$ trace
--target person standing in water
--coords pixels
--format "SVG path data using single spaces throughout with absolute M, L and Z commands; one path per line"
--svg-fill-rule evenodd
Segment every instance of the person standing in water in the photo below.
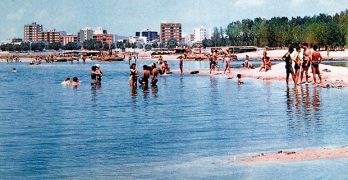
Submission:
M 132 55 L 130 53 L 128 57 L 129 64 L 129 66 L 132 59 Z
M 292 77 L 292 78 L 295 84 L 296 84 L 295 79 L 295 75 L 292 65 L 292 60 L 291 55 L 294 51 L 294 48 L 290 46 L 288 51 L 283 57 L 284 62 L 285 60 L 286 66 L 285 64 L 286 74 L 286 82 L 288 86 L 289 83 L 289 79 L 291 73 Z
M 156 63 L 153 63 L 151 66 L 152 71 L 151 74 L 152 75 L 151 82 L 152 86 L 156 86 L 158 81 L 157 77 L 159 72 L 158 73 L 158 69 L 156 67 Z
M 179 56 L 179 66 L 181 74 L 183 74 L 183 57 L 181 56 Z
M 142 86 L 144 87 L 148 87 L 149 80 L 150 74 L 150 70 L 148 66 L 146 65 L 144 65 L 143 67 L 142 80 L 141 78 Z
M 80 85 L 79 82 L 78 78 L 76 76 L 73 78 L 72 85 L 74 87 L 76 87 Z
M 309 83 L 309 82 L 308 78 L 309 80 L 308 72 L 312 58 L 311 52 L 308 46 L 308 43 L 303 43 L 302 46 L 304 50 L 303 55 L 302 69 L 301 74 L 301 85 L 303 82 L 303 74 L 305 74 L 306 78 L 306 82 Z
M 293 60 L 295 63 L 294 67 L 295 71 L 295 86 L 299 85 L 298 84 L 298 81 L 300 77 L 301 60 L 300 54 L 301 52 L 301 47 L 297 47 L 296 51 L 297 51 L 294 56 L 294 60 Z
M 224 72 L 224 75 L 228 69 L 228 73 L 231 73 L 231 69 L 230 71 L 231 65 L 230 64 L 231 58 L 229 48 L 228 49 L 227 47 L 226 52 L 224 56 L 224 59 L 226 56 L 226 64 Z
M 312 66 L 313 79 L 314 83 L 312 84 L 316 84 L 316 75 L 317 73 L 320 80 L 320 83 L 322 83 L 322 80 L 319 68 L 319 64 L 321 63 L 322 59 L 322 58 L 321 54 L 317 51 L 318 47 L 319 46 L 315 45 L 313 47 L 314 52 L 312 54 L 312 64 L 311 68 Z
M 136 65 L 134 62 L 130 67 L 130 77 L 129 81 L 130 83 L 130 87 L 135 87 L 137 86 L 138 70 L 136 69 Z

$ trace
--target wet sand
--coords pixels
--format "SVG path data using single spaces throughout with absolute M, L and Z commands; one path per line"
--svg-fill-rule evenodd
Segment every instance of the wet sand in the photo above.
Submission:
M 286 78 L 285 63 L 278 63 L 280 64 L 273 65 L 271 70 L 267 71 L 268 72 L 263 71 L 259 72 L 259 68 L 254 69 L 238 68 L 231 68 L 231 73 L 224 74 L 224 66 L 218 71 L 214 71 L 212 76 L 220 77 L 232 78 L 236 78 L 236 74 L 241 74 L 243 78 L 252 78 L 262 80 L 272 80 L 285 81 Z M 322 84 L 318 84 L 318 86 L 327 87 L 348 87 L 348 68 L 328 65 L 320 64 L 319 68 L 322 75 L 323 80 Z M 209 69 L 191 69 L 189 70 L 185 70 L 184 73 L 188 74 L 192 71 L 199 71 L 199 75 L 210 75 Z M 309 70 L 310 81 L 313 81 L 312 76 L 311 70 Z M 290 77 L 289 84 L 293 84 L 292 78 Z M 181 73 L 177 70 L 173 70 L 174 73 Z M 319 82 L 318 76 L 316 81 Z
M 234 158 L 232 161 L 236 163 L 248 164 L 269 163 L 293 162 L 298 161 L 305 161 L 323 159 L 344 158 L 348 158 L 348 148 L 347 146 L 343 146 L 341 147 L 322 148 L 314 149 L 305 149 L 293 151 L 281 151 L 270 153 L 262 153 L 257 155 L 238 158 Z

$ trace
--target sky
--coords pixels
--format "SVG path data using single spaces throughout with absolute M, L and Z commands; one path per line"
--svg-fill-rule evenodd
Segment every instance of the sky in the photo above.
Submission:
M 34 22 L 43 25 L 44 30 L 56 29 L 58 31 L 65 31 L 69 33 L 76 34 L 81 28 L 88 27 L 94 28 L 99 27 L 103 27 L 109 33 L 128 36 L 133 35 L 137 31 L 141 31 L 148 28 L 159 32 L 160 22 L 178 22 L 182 23 L 183 33 L 188 34 L 192 32 L 195 27 L 206 26 L 210 28 L 217 27 L 226 27 L 230 22 L 247 18 L 251 18 L 260 17 L 268 19 L 277 16 L 284 16 L 288 17 L 299 16 L 311 16 L 323 13 L 332 15 L 348 9 L 348 0 L 1 0 L 0 9 L 0 40 L 10 39 L 16 37 L 23 38 L 23 33 L 24 25 Z

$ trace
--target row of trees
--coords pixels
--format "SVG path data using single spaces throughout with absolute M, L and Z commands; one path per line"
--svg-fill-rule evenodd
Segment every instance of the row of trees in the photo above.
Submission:
M 15 44 L 9 43 L 0 45 L 0 49 L 3 51 L 34 51 L 53 50 L 57 50 L 61 49 L 66 50 L 77 50 L 81 48 L 81 46 L 77 43 L 69 43 L 64 46 L 63 47 L 61 43 L 49 43 L 49 44 L 42 42 L 37 42 L 33 43 L 27 42 L 23 42 L 20 44 Z
M 28 51 L 32 50 L 32 51 L 55 50 L 79 50 L 82 46 L 84 49 L 93 50 L 108 50 L 117 48 L 121 49 L 130 48 L 144 48 L 148 50 L 152 49 L 153 48 L 175 47 L 179 44 L 174 40 L 170 40 L 167 45 L 163 44 L 159 44 L 155 42 L 151 44 L 142 45 L 142 44 L 131 43 L 127 41 L 125 42 L 117 42 L 116 44 L 112 43 L 111 45 L 107 44 L 102 44 L 98 42 L 95 40 L 87 40 L 81 44 L 79 43 L 74 42 L 70 42 L 64 46 L 63 47 L 61 43 L 49 43 L 49 44 L 42 42 L 31 43 L 29 42 L 23 42 L 20 44 L 11 44 L 13 43 L 4 44 L 0 45 L 0 49 L 3 51 Z
M 206 39 L 202 42 L 204 47 L 236 45 L 241 46 L 245 45 L 252 46 L 259 46 L 282 47 L 294 44 L 298 44 L 303 42 L 307 42 L 311 44 L 316 44 L 322 47 L 330 46 L 332 48 L 348 46 L 348 10 L 339 13 L 338 13 L 333 16 L 322 14 L 311 17 L 294 17 L 290 19 L 286 17 L 275 17 L 268 20 L 261 18 L 249 19 L 245 19 L 241 21 L 236 21 L 231 23 L 225 28 L 214 28 L 213 36 L 210 40 Z

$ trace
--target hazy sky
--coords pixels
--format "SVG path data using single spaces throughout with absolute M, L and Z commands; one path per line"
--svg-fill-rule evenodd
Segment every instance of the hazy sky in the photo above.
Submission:
M 76 34 L 82 27 L 90 27 L 94 28 L 98 26 L 104 27 L 108 32 L 126 36 L 133 35 L 135 31 L 139 31 L 148 28 L 159 31 L 159 23 L 164 21 L 171 22 L 173 21 L 182 23 L 184 33 L 188 34 L 196 27 L 203 25 L 210 27 L 219 26 L 226 27 L 230 22 L 247 18 L 252 18 L 259 17 L 270 18 L 274 16 L 288 16 L 286 17 L 311 15 L 322 13 L 326 13 L 332 15 L 348 8 L 348 0 L 1 0 L 0 9 L 0 40 L 3 40 L 15 37 L 19 37 L 23 38 L 23 25 L 35 22 L 43 25 L 44 30 L 55 29 L 59 31 L 64 30 L 70 33 Z

